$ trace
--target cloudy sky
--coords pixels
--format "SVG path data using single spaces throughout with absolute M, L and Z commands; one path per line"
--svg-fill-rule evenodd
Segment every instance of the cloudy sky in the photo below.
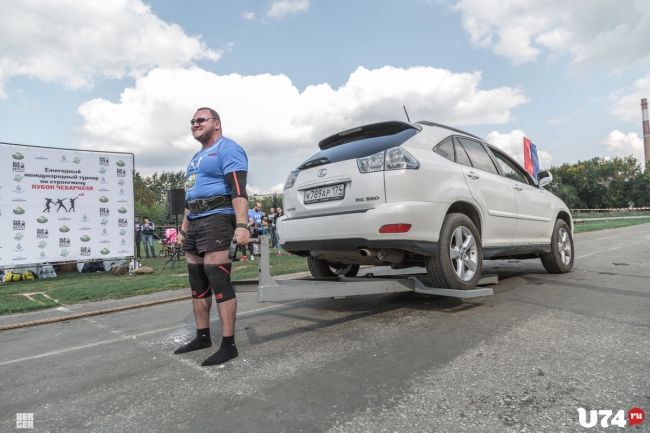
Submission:
M 210 106 L 220 112 L 224 134 L 238 141 L 249 153 L 251 190 L 258 193 L 279 192 L 288 172 L 317 149 L 318 140 L 355 125 L 393 119 L 404 120 L 403 104 L 413 120 L 429 120 L 458 127 L 480 136 L 521 159 L 524 135 L 537 144 L 544 167 L 602 156 L 643 156 L 640 98 L 650 97 L 650 10 L 647 0 L 508 0 L 362 0 L 174 1 L 108 0 L 94 3 L 74 0 L 17 0 L 0 2 L 0 142 L 67 148 L 134 152 L 137 170 L 145 176 L 159 170 L 182 170 L 200 145 L 190 136 L 189 121 L 197 107 Z

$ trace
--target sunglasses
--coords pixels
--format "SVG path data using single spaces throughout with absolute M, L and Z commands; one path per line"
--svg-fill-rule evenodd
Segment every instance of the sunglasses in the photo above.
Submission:
M 194 119 L 190 120 L 191 125 L 200 124 L 201 124 L 207 120 L 212 119 L 217 119 L 215 118 L 196 118 L 198 119 Z

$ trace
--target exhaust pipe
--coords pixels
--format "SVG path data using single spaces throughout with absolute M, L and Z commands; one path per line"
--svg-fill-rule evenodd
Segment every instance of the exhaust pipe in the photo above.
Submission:
M 378 254 L 378 258 L 383 261 L 394 263 L 399 263 L 403 261 L 405 255 L 404 251 L 395 249 L 381 249 Z
M 380 251 L 368 249 L 359 249 L 358 252 L 360 256 L 365 258 L 370 257 L 374 257 L 378 255 Z

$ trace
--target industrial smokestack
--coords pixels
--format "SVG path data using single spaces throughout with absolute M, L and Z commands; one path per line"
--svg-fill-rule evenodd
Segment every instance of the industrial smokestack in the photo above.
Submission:
M 642 111 L 643 126 L 644 148 L 644 160 L 646 168 L 650 168 L 650 124 L 648 114 L 648 106 L 647 99 L 643 98 L 641 101 Z

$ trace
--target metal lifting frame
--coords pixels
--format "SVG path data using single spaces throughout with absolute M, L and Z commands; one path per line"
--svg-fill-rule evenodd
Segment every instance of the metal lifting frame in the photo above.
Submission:
M 405 292 L 413 291 L 419 293 L 460 298 L 470 298 L 492 296 L 494 291 L 490 288 L 478 287 L 472 290 L 458 290 L 437 288 L 426 286 L 421 280 L 429 280 L 425 275 L 421 279 L 415 276 L 399 275 L 380 277 L 371 276 L 359 277 L 343 277 L 316 279 L 276 280 L 270 275 L 269 252 L 269 237 L 262 234 L 259 238 L 259 252 L 258 269 L 259 279 L 257 291 L 258 295 L 258 302 L 264 302 L 353 296 L 360 295 Z M 494 275 L 486 275 L 479 280 L 479 284 L 498 284 L 498 277 Z

